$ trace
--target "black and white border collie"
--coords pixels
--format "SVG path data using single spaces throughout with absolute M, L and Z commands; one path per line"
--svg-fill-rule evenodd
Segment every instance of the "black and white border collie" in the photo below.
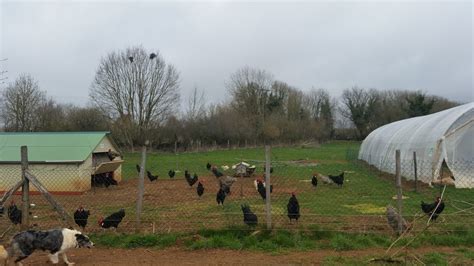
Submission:
M 40 231 L 30 230 L 18 233 L 13 238 L 9 248 L 8 249 L 8 258 L 14 258 L 17 265 L 22 265 L 21 261 L 31 255 L 36 250 L 50 251 L 49 258 L 53 264 L 57 264 L 59 261 L 58 255 L 62 255 L 64 262 L 68 265 L 73 265 L 74 263 L 69 262 L 66 253 L 66 251 L 72 248 L 80 248 L 85 247 L 90 248 L 94 245 L 87 236 L 83 234 L 79 231 L 65 228 L 61 229 L 56 229 L 45 231 Z

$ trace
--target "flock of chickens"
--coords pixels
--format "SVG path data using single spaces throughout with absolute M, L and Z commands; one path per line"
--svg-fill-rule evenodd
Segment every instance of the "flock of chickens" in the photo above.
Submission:
M 206 168 L 213 173 L 219 186 L 216 196 L 216 201 L 218 205 L 223 205 L 227 195 L 231 193 L 232 184 L 238 180 L 234 177 L 228 176 L 219 171 L 217 167 L 207 163 Z M 106 229 L 111 228 L 117 229 L 125 216 L 125 210 L 121 209 L 105 218 L 100 218 L 98 222 L 99 226 Z M 344 171 L 336 176 L 330 175 L 326 176 L 318 173 L 314 174 L 311 179 L 311 183 L 313 187 L 317 187 L 319 178 L 324 184 L 335 184 L 342 188 L 344 181 Z M 430 216 L 432 220 L 436 220 L 445 207 L 444 203 L 438 196 L 434 203 L 428 204 L 421 201 L 421 208 L 424 213 Z M 300 206 L 295 192 L 293 192 L 287 203 L 287 215 L 291 223 L 294 219 L 297 222 L 300 217 Z M 388 205 L 386 215 L 389 224 L 396 232 L 399 228 L 401 222 L 403 231 L 407 228 L 407 224 L 405 220 L 399 216 L 393 207 Z M 204 181 L 199 179 L 196 173 L 192 176 L 187 169 L 184 173 L 185 180 L 191 188 L 197 183 L 196 192 L 200 198 L 205 192 Z M 256 214 L 251 211 L 249 204 L 243 204 L 241 207 L 244 223 L 249 226 L 254 226 L 258 224 L 258 218 Z M 90 211 L 85 209 L 81 206 L 74 213 L 74 220 L 77 225 L 84 229 L 87 225 Z M 8 217 L 13 224 L 20 224 L 22 219 L 22 212 L 13 201 L 7 209 Z M 264 201 L 266 198 L 266 186 L 263 179 L 257 178 L 254 182 L 255 189 Z M 146 171 L 148 179 L 152 182 L 158 180 L 158 175 L 153 175 L 150 171 Z M 174 178 L 176 174 L 175 170 L 171 170 L 167 173 L 170 178 Z M 141 167 L 136 165 L 137 170 L 140 174 Z M 270 185 L 270 193 L 273 193 L 273 185 Z M 274 172 L 272 167 L 269 172 Z M 3 214 L 3 208 L 0 210 Z

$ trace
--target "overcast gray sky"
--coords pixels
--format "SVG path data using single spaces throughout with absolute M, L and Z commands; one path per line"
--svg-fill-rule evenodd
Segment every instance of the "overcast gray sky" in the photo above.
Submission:
M 13 81 L 20 73 L 30 73 L 39 81 L 41 88 L 60 102 L 70 102 L 82 105 L 87 104 L 89 88 L 100 59 L 110 51 L 142 44 L 149 52 L 159 50 L 168 62 L 175 65 L 181 74 L 181 91 L 184 99 L 189 95 L 194 86 L 204 90 L 209 101 L 218 102 L 226 98 L 225 82 L 232 72 L 246 65 L 267 70 L 277 78 L 305 91 L 312 87 L 328 89 L 333 96 L 339 96 L 343 89 L 356 86 L 368 88 L 421 90 L 455 100 L 466 102 L 474 100 L 473 77 L 473 5 L 471 1 L 457 2 L 358 2 L 234 2 L 222 1 L 200 2 L 175 2 L 77 1 L 72 3 L 57 1 L 10 1 L 0 0 L 1 30 L 0 58 L 8 58 L 7 62 L 0 62 L 0 69 L 8 70 L 9 81 Z

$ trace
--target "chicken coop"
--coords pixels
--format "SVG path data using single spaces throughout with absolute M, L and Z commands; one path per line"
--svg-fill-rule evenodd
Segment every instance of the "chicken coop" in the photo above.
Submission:
M 112 139 L 109 132 L 20 132 L 18 133 L 0 133 L 0 191 L 6 191 L 21 178 L 20 150 L 21 146 L 27 146 L 28 152 L 29 171 L 36 176 L 49 192 L 56 194 L 79 194 L 91 189 L 92 186 L 102 185 L 109 181 L 120 182 L 122 177 L 121 168 L 123 161 L 117 146 Z M 31 191 L 35 193 L 33 186 Z
M 402 120 L 385 125 L 371 132 L 363 142 L 359 152 L 359 158 L 382 171 L 395 174 L 395 151 L 400 149 L 402 166 L 401 175 L 407 179 L 414 180 L 416 174 L 418 180 L 427 183 L 431 183 L 442 177 L 442 172 L 447 171 L 454 179 L 454 185 L 458 188 L 474 188 L 474 102 L 473 102 L 428 115 Z

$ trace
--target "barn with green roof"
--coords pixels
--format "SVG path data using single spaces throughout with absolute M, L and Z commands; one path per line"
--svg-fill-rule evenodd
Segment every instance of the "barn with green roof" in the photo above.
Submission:
M 93 185 L 110 185 L 104 180 L 122 181 L 121 166 L 123 161 L 117 146 L 111 138 L 109 132 L 11 132 L 0 133 L 0 191 L 5 191 L 21 179 L 20 152 L 21 146 L 27 146 L 28 152 L 29 169 L 51 193 L 62 194 L 76 194 L 90 190 Z

